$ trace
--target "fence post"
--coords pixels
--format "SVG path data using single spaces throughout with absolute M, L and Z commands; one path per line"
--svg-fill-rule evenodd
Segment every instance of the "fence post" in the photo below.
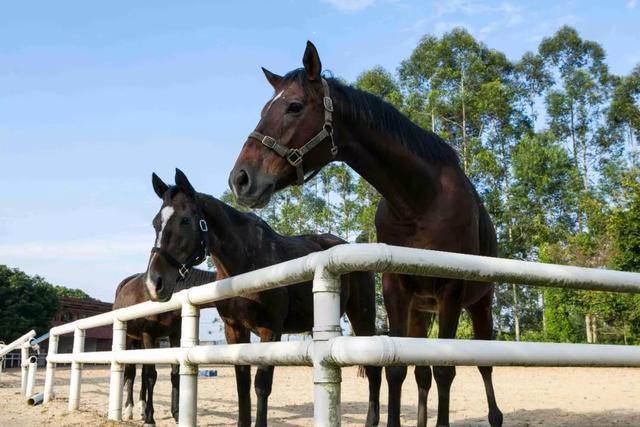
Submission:
M 28 372 L 25 391 L 25 397 L 29 398 L 33 395 L 33 391 L 35 383 L 35 379 L 37 367 L 37 360 L 38 360 L 37 356 L 31 356 L 28 360 Z
M 1 356 L 0 359 L 0 384 L 1 382 L 1 377 L 3 372 L 5 368 L 5 356 Z M 1 351 L 4 346 L 5 348 L 5 345 L 4 341 L 0 341 L 0 349 Z
M 123 386 L 123 380 L 124 368 L 123 364 L 116 362 L 114 356 L 111 366 L 111 370 L 108 413 L 108 420 L 122 421 L 122 408 Z M 118 352 L 126 349 L 126 322 L 114 318 L 113 328 L 112 352 Z
M 341 413 L 340 406 L 341 378 L 341 371 L 339 367 L 329 366 L 323 361 L 330 353 L 329 340 L 341 335 L 340 318 L 340 296 L 341 284 L 340 277 L 326 270 L 325 266 L 319 266 L 315 272 L 313 284 L 314 323 L 313 332 L 314 397 L 314 426 L 339 426 Z
M 28 373 L 29 357 L 29 353 L 30 345 L 28 341 L 23 343 L 21 347 L 21 364 L 20 362 L 21 370 L 21 394 L 24 395 L 26 394 L 27 382 Z
M 179 418 L 178 425 L 181 427 L 195 427 L 197 420 L 197 379 L 198 365 L 194 365 L 183 359 L 180 364 L 180 375 Z M 199 309 L 186 300 L 182 306 L 181 342 L 180 342 L 181 348 L 189 348 L 198 345 L 199 339 Z
M 82 364 L 74 361 L 71 368 L 71 374 L 69 394 L 69 402 L 68 407 L 69 411 L 74 411 L 79 409 L 80 392 L 81 382 Z M 77 327 L 76 327 L 74 332 L 73 353 L 75 355 L 84 351 L 85 331 Z
M 46 369 L 45 382 L 43 403 L 45 404 L 52 400 L 54 396 L 54 388 L 55 374 L 56 364 L 47 360 L 47 365 Z M 48 356 L 57 354 L 58 348 L 59 336 L 50 332 L 49 339 L 49 343 L 47 352 Z

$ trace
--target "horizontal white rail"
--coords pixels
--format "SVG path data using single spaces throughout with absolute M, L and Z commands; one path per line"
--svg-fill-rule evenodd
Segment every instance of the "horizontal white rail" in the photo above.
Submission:
M 14 350 L 21 347 L 25 342 L 27 342 L 35 336 L 35 331 L 31 329 L 31 331 L 10 343 L 2 347 L 0 351 L 0 357 L 2 357 Z
M 49 356 L 47 360 L 54 363 L 73 363 L 71 362 L 102 364 L 109 364 L 113 362 L 125 364 L 140 363 L 179 364 L 185 362 L 193 364 L 223 364 L 233 365 L 237 364 L 258 365 L 268 364 L 282 366 L 311 366 L 311 341 L 297 341 L 293 342 L 278 342 L 225 345 L 221 346 L 203 345 L 186 348 L 162 348 L 142 350 L 109 351 L 73 353 L 60 353 Z
M 492 341 L 449 339 L 425 339 L 376 336 L 374 337 L 340 337 L 332 339 L 331 348 L 331 356 L 324 363 L 334 363 L 340 366 L 361 365 L 387 366 L 396 365 L 475 366 L 563 366 L 586 367 L 640 367 L 640 346 L 582 344 Z
M 562 366 L 585 367 L 640 367 L 640 347 L 636 346 L 551 343 L 492 341 L 449 339 L 428 339 L 389 337 L 384 336 L 366 337 L 344 336 L 329 340 L 330 356 L 323 359 L 321 363 L 338 366 L 370 365 L 377 366 L 408 365 L 469 366 Z M 197 346 L 190 348 L 168 348 L 160 349 L 92 352 L 55 354 L 48 358 L 49 362 L 62 363 L 74 362 L 99 364 L 120 363 L 147 363 L 178 364 L 185 361 L 197 365 L 206 364 L 237 365 L 312 366 L 313 342 L 309 341 L 238 344 L 220 346 Z

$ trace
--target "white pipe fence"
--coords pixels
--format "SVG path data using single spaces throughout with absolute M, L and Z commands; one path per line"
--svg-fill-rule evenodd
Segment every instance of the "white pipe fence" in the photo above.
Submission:
M 123 363 L 172 363 L 180 365 L 180 397 L 179 426 L 195 426 L 197 402 L 197 368 L 199 364 L 313 365 L 314 397 L 314 424 L 320 426 L 336 426 L 340 424 L 340 387 L 342 366 L 369 364 L 382 366 L 402 364 L 439 365 L 606 366 L 640 367 L 640 347 L 605 345 L 531 343 L 380 337 L 340 337 L 340 275 L 354 271 L 392 272 L 417 275 L 592 290 L 640 293 L 640 274 L 545 264 L 374 244 L 353 244 L 338 246 L 328 250 L 176 293 L 169 301 L 162 303 L 147 302 L 51 328 L 44 395 L 45 404 L 53 398 L 56 363 L 72 363 L 69 397 L 69 410 L 79 408 L 82 363 L 102 363 L 111 365 L 111 378 L 108 419 L 121 421 L 122 413 Z M 227 298 L 284 286 L 313 279 L 314 309 L 313 341 L 203 346 L 198 345 L 198 306 Z M 180 348 L 140 350 L 124 350 L 126 320 L 182 309 L 182 332 Z M 112 324 L 114 333 L 112 351 L 84 352 L 84 330 Z M 57 354 L 58 336 L 74 332 L 73 354 Z
M 0 350 L 0 357 L 4 357 L 5 355 L 18 348 L 24 343 L 27 342 L 35 336 L 35 331 L 31 329 L 31 331 L 17 339 L 9 344 L 3 346 Z

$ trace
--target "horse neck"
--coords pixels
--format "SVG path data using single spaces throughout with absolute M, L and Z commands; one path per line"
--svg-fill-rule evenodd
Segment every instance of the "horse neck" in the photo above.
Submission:
M 261 224 L 257 224 L 254 216 L 239 211 L 212 196 L 202 196 L 200 205 L 208 225 L 209 243 L 209 252 L 218 273 L 218 278 L 226 277 L 253 270 L 260 267 L 254 254 L 260 254 L 259 246 L 262 241 L 263 233 L 259 236 L 254 236 L 255 232 Z
M 212 282 L 216 280 L 217 276 L 215 272 L 199 269 L 193 268 L 190 272 L 185 281 L 184 288 L 187 289 L 193 287 L 198 286 Z
M 363 123 L 353 118 L 340 118 L 335 122 L 336 134 L 336 141 L 339 146 L 340 160 L 344 161 L 360 175 L 375 187 L 397 213 L 403 214 L 423 211 L 434 197 L 439 188 L 437 182 L 442 166 L 426 160 L 413 153 L 393 136 L 372 128 L 369 124 Z

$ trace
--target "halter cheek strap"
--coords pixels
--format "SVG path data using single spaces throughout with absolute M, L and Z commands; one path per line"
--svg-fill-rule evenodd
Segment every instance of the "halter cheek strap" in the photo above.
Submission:
M 209 251 L 208 225 L 199 211 L 199 216 L 200 218 L 198 222 L 200 233 L 200 246 L 193 255 L 192 255 L 183 263 L 178 261 L 176 258 L 163 248 L 155 246 L 151 249 L 151 253 L 157 253 L 161 256 L 171 265 L 177 269 L 180 276 L 179 281 L 186 279 L 190 273 L 191 268 L 204 262 Z
M 333 157 L 337 155 L 338 149 L 334 142 L 333 133 L 332 116 L 334 109 L 327 81 L 322 77 L 324 116 L 324 123 L 322 129 L 304 145 L 299 148 L 289 148 L 279 143 L 277 139 L 260 133 L 256 131 L 251 132 L 249 137 L 257 140 L 280 156 L 284 158 L 296 169 L 297 177 L 297 184 L 301 185 L 317 174 L 319 170 L 312 172 L 305 180 L 305 173 L 303 167 L 303 157 L 324 140 L 329 139 L 331 143 L 330 151 Z

